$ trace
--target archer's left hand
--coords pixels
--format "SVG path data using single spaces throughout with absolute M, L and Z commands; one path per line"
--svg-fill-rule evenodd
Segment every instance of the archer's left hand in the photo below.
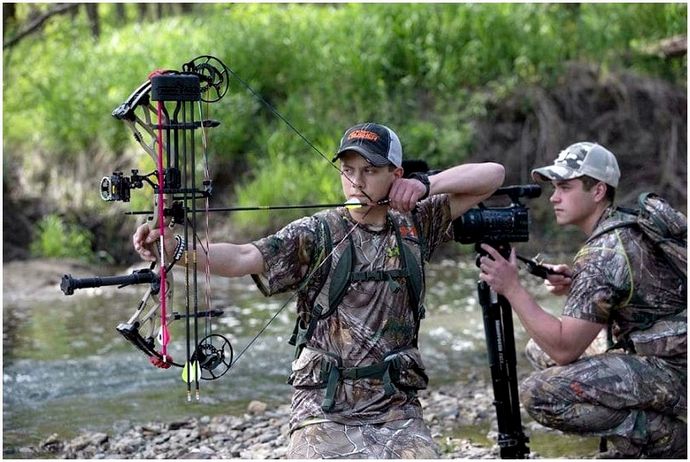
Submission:
M 513 247 L 508 261 L 496 250 L 492 247 L 486 244 L 481 244 L 482 249 L 487 252 L 490 256 L 484 256 L 480 258 L 480 273 L 479 278 L 488 283 L 494 291 L 504 296 L 516 290 L 520 285 L 518 273 L 517 259 L 515 250 Z

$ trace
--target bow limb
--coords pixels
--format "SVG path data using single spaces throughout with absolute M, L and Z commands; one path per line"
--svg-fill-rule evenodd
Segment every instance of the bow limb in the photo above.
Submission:
M 134 314 L 129 321 L 118 326 L 118 331 L 129 341 L 148 356 L 152 364 L 158 367 L 167 368 L 173 365 L 180 367 L 183 365 L 174 362 L 167 351 L 170 340 L 169 323 L 175 318 L 167 312 L 172 305 L 174 289 L 173 275 L 166 261 L 166 198 L 172 203 L 172 197 L 166 197 L 166 167 L 163 154 L 168 148 L 163 136 L 163 129 L 168 117 L 160 101 L 156 107 L 152 103 L 150 95 L 152 83 L 149 78 L 133 92 L 128 99 L 115 109 L 111 114 L 117 119 L 123 121 L 133 134 L 135 140 L 152 160 L 155 166 L 155 171 L 141 177 L 153 188 L 153 210 L 148 219 L 151 227 L 159 230 L 160 236 L 158 245 L 153 247 L 156 260 L 150 269 L 157 272 L 157 288 L 152 286 L 142 298 Z M 154 75 L 164 75 L 174 73 L 174 71 L 161 71 Z M 160 346 L 160 352 L 155 348 L 156 341 Z M 153 298 L 157 298 L 156 302 L 150 307 Z M 140 181 L 140 188 L 144 184 Z

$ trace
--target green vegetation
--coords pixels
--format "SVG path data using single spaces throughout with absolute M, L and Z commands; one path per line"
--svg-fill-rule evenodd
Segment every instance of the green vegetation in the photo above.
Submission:
M 174 68 L 202 53 L 216 56 L 229 66 L 305 135 L 328 158 L 344 129 L 356 122 L 375 120 L 396 128 L 409 158 L 426 158 L 430 165 L 440 168 L 463 161 L 473 150 L 473 122 L 487 113 L 487 104 L 509 94 L 513 88 L 526 84 L 555 85 L 566 62 L 594 62 L 607 69 L 625 68 L 686 84 L 686 65 L 664 60 L 646 50 L 661 39 L 686 32 L 687 8 L 685 4 L 250 4 L 197 4 L 189 14 L 121 25 L 114 18 L 114 4 L 101 4 L 101 35 L 93 39 L 84 13 L 54 17 L 39 35 L 30 36 L 4 51 L 4 180 L 21 176 L 24 196 L 42 196 L 44 190 L 53 191 L 56 207 L 80 206 L 84 213 L 109 213 L 121 209 L 99 201 L 97 187 L 100 178 L 116 169 L 143 168 L 144 157 L 123 125 L 109 115 L 155 68 Z M 226 98 L 211 106 L 211 117 L 222 122 L 211 134 L 211 172 L 225 181 L 216 185 L 215 204 L 260 205 L 338 200 L 341 194 L 336 170 L 234 80 Z M 236 214 L 232 219 L 235 227 L 253 230 L 272 228 L 303 214 L 300 210 L 278 214 Z M 131 19 L 135 5 L 126 5 Z
M 81 229 L 77 226 L 65 223 L 59 216 L 50 214 L 44 217 L 38 224 L 38 231 L 36 237 L 31 246 L 31 253 L 36 256 L 55 258 L 65 257 L 72 258 L 90 259 L 92 255 L 91 245 L 92 237 L 87 230 Z

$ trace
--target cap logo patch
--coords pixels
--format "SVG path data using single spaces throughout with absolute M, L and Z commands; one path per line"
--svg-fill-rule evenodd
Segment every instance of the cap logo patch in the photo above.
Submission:
M 379 135 L 373 132 L 366 130 L 355 130 L 348 135 L 348 140 L 359 139 L 367 140 L 375 142 L 379 141 Z

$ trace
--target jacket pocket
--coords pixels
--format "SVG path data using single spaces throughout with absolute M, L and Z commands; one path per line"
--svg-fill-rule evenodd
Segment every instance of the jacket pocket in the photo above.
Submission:
M 630 333 L 630 338 L 637 354 L 643 356 L 672 357 L 687 353 L 687 310 L 669 317 L 661 319 L 648 329 L 637 331 Z
M 425 372 L 425 368 L 421 358 L 421 354 L 417 348 L 409 348 L 404 350 L 388 354 L 384 360 L 391 363 L 390 372 L 392 381 L 399 389 L 407 391 L 410 390 L 419 390 L 426 389 L 428 384 L 428 377 Z
M 331 368 L 338 367 L 338 359 L 326 352 L 308 347 L 304 347 L 298 357 L 292 363 L 291 374 L 287 382 L 296 388 L 325 388 L 327 381 L 329 372 Z

